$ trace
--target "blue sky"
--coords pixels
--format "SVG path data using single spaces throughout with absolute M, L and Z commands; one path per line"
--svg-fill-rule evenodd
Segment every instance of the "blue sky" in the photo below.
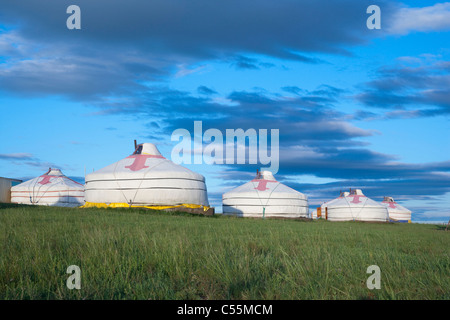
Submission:
M 83 181 L 85 172 L 102 168 L 133 153 L 133 140 L 155 143 L 167 158 L 175 144 L 169 137 L 177 127 L 192 130 L 194 121 L 203 121 L 203 129 L 280 129 L 280 168 L 276 179 L 309 196 L 311 208 L 337 196 L 339 191 L 352 187 L 361 187 L 366 195 L 376 200 L 391 195 L 413 211 L 413 221 L 448 221 L 450 196 L 449 122 L 450 104 L 450 2 L 412 1 L 405 2 L 348 0 L 331 3 L 327 1 L 212 1 L 200 0 L 187 2 L 178 0 L 128 1 L 50 1 L 3 2 L 0 11 L 0 125 L 0 176 L 25 179 L 43 174 L 49 166 L 60 167 L 66 175 Z M 220 208 L 222 193 L 251 179 L 258 165 L 207 165 L 185 165 L 206 177 L 211 204 Z M 82 20 L 82 30 L 68 30 L 66 8 L 72 4 L 80 5 Z M 367 7 L 376 3 L 381 9 L 381 30 L 370 30 L 366 27 Z

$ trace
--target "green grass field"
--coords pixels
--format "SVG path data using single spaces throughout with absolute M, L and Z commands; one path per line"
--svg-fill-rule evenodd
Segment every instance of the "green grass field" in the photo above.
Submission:
M 0 204 L 0 299 L 289 299 L 450 299 L 450 231 L 444 231 L 445 226 L 410 224 L 382 224 L 355 222 L 340 223 L 324 221 L 258 220 L 218 216 L 208 217 L 134 209 L 73 209 Z M 70 264 L 81 267 L 81 290 L 69 290 L 65 284 L 69 275 L 65 271 Z M 378 265 L 381 270 L 381 289 L 369 290 L 366 285 L 367 269 L 371 265 Z

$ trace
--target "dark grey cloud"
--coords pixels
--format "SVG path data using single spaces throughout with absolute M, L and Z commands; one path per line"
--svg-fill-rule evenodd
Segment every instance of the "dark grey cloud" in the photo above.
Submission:
M 282 87 L 281 89 L 286 92 L 298 95 L 299 94 L 304 94 L 306 91 L 296 86 L 284 86 L 286 87 Z
M 272 68 L 276 66 L 275 64 L 269 62 L 265 62 L 255 58 L 241 55 L 237 55 L 229 59 L 231 66 L 238 70 L 259 70 L 263 68 Z M 323 61 L 313 58 L 305 58 L 303 59 L 298 59 L 304 62 L 313 63 L 319 63 Z
M 145 1 L 131 0 L 126 2 L 115 0 L 76 0 L 82 11 L 82 30 L 74 32 L 66 29 L 66 9 L 74 1 L 62 0 L 54 0 L 42 2 L 30 0 L 18 3 L 10 1 L 2 6 L 1 20 L 12 25 L 22 24 L 23 33 L 33 38 L 57 41 L 69 37 L 74 41 L 88 40 L 108 44 L 135 44 L 139 42 L 142 47 L 155 51 L 173 52 L 177 54 L 210 57 L 230 52 L 256 52 L 283 58 L 305 60 L 301 52 L 325 51 L 330 52 L 343 52 L 343 45 L 348 44 L 352 45 L 364 42 L 364 37 L 371 36 L 366 27 L 366 10 L 371 1 L 349 0 L 332 3 L 325 1 L 294 1 L 286 0 L 274 2 L 269 0 L 253 1 L 232 0 L 217 2 L 198 0 L 188 2 L 177 0 L 159 0 Z M 393 7 L 386 2 L 381 1 L 384 8 Z
M 0 154 L 0 160 L 6 161 L 10 164 L 21 166 L 24 166 L 22 165 L 38 168 L 41 170 L 46 170 L 51 167 L 55 168 L 59 168 L 63 169 L 64 167 L 58 165 L 52 162 L 45 161 L 40 159 L 34 155 L 30 153 L 10 153 L 8 154 Z
M 110 95 L 129 95 L 147 89 L 140 82 L 144 81 L 157 81 L 164 75 L 168 75 L 168 64 L 157 62 L 137 56 L 130 52 L 127 56 L 127 51 L 111 52 L 104 51 L 95 53 L 93 57 L 86 56 L 85 53 L 80 53 L 81 48 L 76 48 L 74 52 L 63 45 L 59 47 L 46 49 L 36 52 L 32 49 L 25 57 L 6 58 L 6 62 L 0 66 L 0 90 L 15 93 L 22 96 L 33 95 L 63 95 L 79 101 L 96 100 L 100 96 L 104 97 Z M 39 46 L 38 42 L 32 45 Z M 153 67 L 148 66 L 153 63 Z
M 0 159 L 3 160 L 29 160 L 34 159 L 34 156 L 32 154 L 28 153 L 10 153 L 8 154 L 0 154 Z
M 340 181 L 320 184 L 303 183 L 300 181 L 296 182 L 289 179 L 290 186 L 305 193 L 311 195 L 311 201 L 316 204 L 336 198 L 341 191 L 347 191 L 351 188 L 358 188 L 362 189 L 365 195 L 380 201 L 386 196 L 392 196 L 397 200 L 436 200 L 436 197 L 443 196 L 450 191 L 450 179 L 448 175 L 438 174 L 423 174 L 422 176 L 414 178 L 397 178 L 389 180 L 344 179 Z
M 236 68 L 249 69 L 274 67 L 272 63 L 256 60 L 250 55 L 255 54 L 310 63 L 321 63 L 313 54 L 319 52 L 338 54 L 349 54 L 344 47 L 363 44 L 375 35 L 366 28 L 366 7 L 372 3 L 367 0 L 348 0 L 337 3 L 326 1 L 263 0 L 258 2 L 237 0 L 214 2 L 206 0 L 185 1 L 177 0 L 128 1 L 110 0 L 79 0 L 74 3 L 80 6 L 82 14 L 82 30 L 70 30 L 66 29 L 66 8 L 74 2 L 67 0 L 53 0 L 45 1 L 25 0 L 20 2 L 10 1 L 2 4 L 0 19 L 7 29 L 0 37 L 0 55 L 4 56 L 5 61 L 0 67 L 0 89 L 19 94 L 65 95 L 78 100 L 94 100 L 101 96 L 133 95 L 145 91 L 144 83 L 154 81 L 165 81 L 179 64 L 190 65 L 207 60 L 231 62 Z M 382 1 L 387 17 L 393 5 Z
M 207 95 L 212 95 L 217 94 L 217 91 L 214 90 L 206 86 L 200 86 L 197 88 L 197 92 L 200 94 Z
M 157 133 L 169 135 L 176 129 L 180 128 L 193 129 L 193 122 L 199 120 L 203 121 L 204 130 L 211 128 L 217 128 L 223 132 L 227 129 L 234 128 L 251 129 L 280 129 L 280 140 L 286 146 L 299 144 L 328 146 L 337 145 L 348 147 L 361 146 L 357 138 L 371 136 L 375 132 L 361 129 L 348 123 L 346 114 L 336 111 L 335 105 L 339 98 L 336 93 L 341 91 L 336 88 L 331 89 L 332 94 L 322 86 L 312 94 L 304 90 L 304 94 L 287 95 L 273 94 L 264 90 L 246 91 L 234 91 L 222 98 L 216 96 L 202 95 L 196 96 L 188 92 L 166 88 L 154 88 L 136 101 L 121 107 L 106 101 L 97 106 L 103 111 L 135 115 L 139 118 L 146 116 L 152 119 L 158 119 L 159 128 L 151 128 L 153 136 Z
M 296 172 L 304 174 L 309 174 L 325 178 L 348 179 L 374 179 L 376 180 L 421 177 L 428 174 L 433 171 L 440 172 L 448 172 L 450 169 L 450 162 L 435 163 L 418 165 L 399 163 L 397 158 L 390 155 L 382 154 L 365 149 L 358 148 L 350 149 L 339 148 L 334 150 L 330 148 L 321 148 L 318 156 L 312 157 L 301 157 L 295 158 L 291 156 L 286 159 L 280 158 L 280 172 L 283 173 L 283 169 L 290 173 Z
M 308 175 L 323 178 L 358 181 L 368 181 L 388 183 L 397 180 L 426 180 L 430 182 L 436 180 L 436 189 L 441 187 L 446 183 L 440 183 L 440 181 L 449 179 L 450 165 L 450 161 L 439 162 L 435 163 L 414 164 L 402 163 L 397 157 L 386 154 L 374 152 L 370 150 L 362 148 L 345 148 L 341 147 L 335 148 L 329 147 L 297 145 L 299 146 L 283 147 L 280 148 L 280 167 L 278 175 L 282 177 L 288 177 L 294 175 Z M 229 169 L 238 172 L 249 170 L 249 166 L 236 166 Z M 251 168 L 256 170 L 257 166 Z
M 448 70 L 448 61 L 435 61 L 428 63 L 423 59 L 415 58 L 421 62 L 417 65 L 406 65 L 401 63 L 393 67 L 378 69 L 377 78 L 367 83 L 361 88 L 362 92 L 356 95 L 356 99 L 365 105 L 369 107 L 393 111 L 387 114 L 385 118 L 393 118 L 400 117 L 405 118 L 434 116 L 450 114 L 450 70 Z
M 237 69 L 243 69 L 243 70 L 247 69 L 251 70 L 260 69 L 260 67 L 258 65 L 258 60 L 256 59 L 243 56 L 238 56 L 233 59 L 232 66 L 233 66 Z
M 311 95 L 318 96 L 322 96 L 331 98 L 335 98 L 340 96 L 341 95 L 346 92 L 345 90 L 328 85 L 324 84 L 325 85 L 322 85 L 315 90 L 310 93 Z
M 359 120 L 370 120 L 377 119 L 379 118 L 379 114 L 365 110 L 356 110 L 352 116 L 352 119 Z
M 153 130 L 156 129 L 160 129 L 160 125 L 157 122 L 153 121 L 148 123 L 147 122 L 146 127 Z

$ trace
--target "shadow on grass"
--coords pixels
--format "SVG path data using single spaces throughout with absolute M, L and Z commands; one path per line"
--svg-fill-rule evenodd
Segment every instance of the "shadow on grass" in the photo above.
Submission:
M 31 208 L 35 206 L 30 205 L 19 204 L 11 203 L 0 203 L 0 210 L 3 209 L 18 208 L 22 207 L 23 208 Z
M 447 225 L 434 225 L 435 229 L 435 230 L 442 231 L 448 231 L 450 234 L 450 226 L 447 230 Z
M 216 215 L 205 215 L 200 213 L 196 213 L 188 212 L 180 210 L 181 211 L 175 210 L 159 210 L 144 208 L 87 208 L 88 210 L 90 209 L 101 210 L 106 210 L 111 212 L 115 211 L 116 212 L 123 212 L 129 210 L 140 215 L 154 215 L 177 216 L 200 217 L 217 218 L 219 217 Z

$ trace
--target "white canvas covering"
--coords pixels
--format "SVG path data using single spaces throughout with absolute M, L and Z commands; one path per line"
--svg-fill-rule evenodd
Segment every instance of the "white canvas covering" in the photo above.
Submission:
M 389 220 L 396 222 L 411 222 L 411 211 L 404 207 L 400 205 L 391 197 L 384 197 L 384 201 L 380 204 L 387 208 L 389 215 Z
M 350 193 L 341 194 L 341 196 L 322 205 L 322 216 L 331 221 L 375 221 L 384 222 L 388 220 L 388 213 L 386 208 L 373 200 L 365 196 L 359 188 Z
M 102 169 L 96 171 L 86 176 L 85 198 L 87 203 L 100 203 L 107 204 L 122 203 L 139 206 L 173 206 L 187 204 L 209 206 L 205 181 L 204 177 L 163 157 L 153 143 L 144 143 L 138 145 L 133 154 Z
M 342 198 L 347 196 L 350 195 L 350 192 L 341 192 L 339 197 L 337 198 L 324 203 L 320 206 L 320 217 L 317 217 L 317 212 L 319 208 L 317 209 L 316 209 L 315 213 L 317 218 L 327 219 L 327 207 L 331 202 L 331 204 Z
M 11 190 L 11 203 L 55 206 L 72 207 L 84 205 L 84 186 L 81 184 L 65 176 L 60 169 L 54 168 L 50 168 L 48 172 L 38 177 L 24 182 L 12 187 Z
M 289 218 L 308 217 L 308 201 L 305 195 L 277 181 L 270 171 L 262 171 L 252 180 L 224 194 L 223 195 L 223 214 L 245 217 L 276 217 Z

